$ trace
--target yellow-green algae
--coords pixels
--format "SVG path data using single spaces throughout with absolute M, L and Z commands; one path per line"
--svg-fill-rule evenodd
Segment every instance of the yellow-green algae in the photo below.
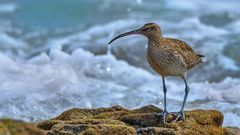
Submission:
M 19 121 L 7 119 L 3 119 L 1 120 L 0 121 L 0 135 L 45 135 L 46 133 L 42 130 L 36 127 L 34 124 L 26 123 Z
M 154 115 L 154 112 L 161 112 L 162 110 L 154 106 L 150 105 L 138 109 L 128 110 L 120 106 L 116 106 L 108 108 L 90 109 L 80 109 L 76 108 L 68 110 L 64 112 L 55 118 L 38 123 L 37 125 L 20 121 L 5 119 L 0 120 L 0 135 L 46 135 L 44 134 L 53 135 L 111 135 L 133 135 L 138 134 L 145 135 L 177 135 L 235 135 L 240 134 L 240 129 L 238 128 L 228 127 L 224 128 L 222 127 L 223 119 L 223 115 L 221 112 L 214 110 L 201 110 L 185 111 L 186 121 L 171 122 L 176 116 L 172 114 L 168 115 L 167 119 L 167 123 L 166 127 L 163 127 L 162 118 Z
M 40 123 L 38 126 L 53 133 L 84 134 L 101 135 L 110 135 L 135 134 L 139 133 L 148 135 L 151 134 L 156 135 L 160 134 L 171 135 L 177 135 L 181 134 L 188 135 L 198 135 L 200 134 L 205 135 L 209 134 L 220 135 L 224 135 L 224 131 L 222 127 L 223 120 L 223 116 L 221 112 L 214 110 L 195 110 L 186 112 L 186 121 L 171 122 L 176 116 L 172 114 L 167 117 L 168 124 L 163 128 L 162 119 L 155 116 L 153 112 L 161 112 L 162 110 L 154 106 L 150 105 L 141 108 L 132 110 L 128 110 L 118 106 L 115 106 L 111 108 L 89 109 L 72 109 L 65 112 L 55 118 L 51 120 Z

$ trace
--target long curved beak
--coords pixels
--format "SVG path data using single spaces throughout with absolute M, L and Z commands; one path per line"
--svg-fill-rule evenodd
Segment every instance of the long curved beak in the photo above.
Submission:
M 139 30 L 132 30 L 134 31 L 127 32 L 119 35 L 111 40 L 108 44 L 110 44 L 117 39 L 123 37 L 134 34 L 139 34 Z

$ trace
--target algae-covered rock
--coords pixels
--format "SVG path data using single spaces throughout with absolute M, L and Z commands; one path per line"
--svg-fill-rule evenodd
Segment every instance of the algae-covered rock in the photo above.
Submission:
M 135 135 L 136 133 L 135 129 L 133 127 L 129 126 L 127 126 L 124 122 L 116 120 L 108 119 L 80 119 L 76 120 L 65 121 L 55 120 L 51 120 L 39 123 L 38 126 L 40 128 L 45 129 L 43 130 L 48 130 L 50 134 L 77 134 L 96 135 Z
M 240 135 L 240 128 L 234 127 L 225 127 L 224 130 L 224 135 Z
M 75 125 L 69 124 L 57 124 L 52 127 L 52 133 L 55 134 L 76 134 L 93 135 L 135 135 L 136 133 L 135 129 L 132 127 L 124 125 L 110 124 L 99 124 L 95 125 L 89 124 L 73 124 Z
M 122 125 L 127 125 L 124 122 L 116 120 L 108 119 L 80 119 L 78 120 L 65 121 L 55 120 L 49 120 L 42 122 L 38 123 L 38 127 L 45 130 L 51 130 L 54 125 L 58 125 L 65 124 L 74 125 L 85 124 L 94 125 L 107 124 Z
M 220 112 L 212 110 L 195 110 L 193 111 L 185 112 L 186 121 L 170 122 L 174 120 L 175 116 L 170 114 L 167 118 L 167 123 L 166 127 L 163 127 L 162 120 L 161 118 L 157 118 L 154 114 L 149 113 L 145 113 L 129 115 L 124 116 L 121 120 L 131 125 L 135 125 L 135 127 L 138 127 L 138 134 L 154 134 L 177 135 L 207 135 L 211 134 L 216 135 L 222 135 L 223 131 L 221 126 L 223 121 L 223 116 Z M 141 127 L 145 127 L 146 128 L 141 128 Z
M 45 135 L 46 133 L 42 130 L 38 128 L 34 125 L 29 123 L 26 123 L 19 121 L 7 119 L 4 119 L 0 120 L 0 135 Z
M 175 118 L 177 114 L 169 114 L 167 117 L 167 124 L 165 128 L 162 122 L 162 118 L 155 115 L 154 112 L 162 112 L 162 110 L 154 106 L 150 105 L 141 108 L 130 110 L 124 108 L 120 106 L 114 106 L 109 108 L 87 109 L 82 109 L 76 108 L 68 110 L 64 112 L 55 118 L 38 123 L 36 127 L 35 124 L 27 123 L 20 121 L 9 120 L 9 119 L 0 120 L 0 135 L 68 135 L 137 135 L 204 135 L 240 135 L 240 129 L 232 127 L 222 127 L 223 119 L 223 115 L 221 112 L 214 110 L 200 110 L 186 111 L 185 114 L 186 119 L 183 121 L 172 122 Z
M 76 108 L 68 110 L 62 113 L 62 114 L 55 118 L 53 119 L 62 120 L 72 120 L 88 118 L 92 116 L 107 112 L 107 113 L 111 112 L 120 111 L 127 111 L 127 110 L 120 106 L 114 106 L 110 108 L 106 108 L 90 109 L 80 109 Z
M 223 116 L 221 112 L 214 110 L 200 110 L 186 111 L 185 114 L 186 120 L 184 121 L 172 122 L 177 115 L 171 114 L 167 115 L 167 124 L 165 128 L 162 123 L 162 118 L 155 116 L 154 112 L 162 112 L 162 110 L 154 106 L 150 105 L 138 109 L 130 110 L 117 106 L 112 107 L 108 108 L 90 109 L 80 109 L 76 108 L 64 112 L 55 118 L 50 120 L 39 123 L 38 127 L 45 130 L 50 134 L 70 134 L 93 135 L 132 135 L 136 134 L 143 135 L 204 135 L 223 135 L 227 133 L 231 134 L 231 130 L 226 128 L 222 128 Z

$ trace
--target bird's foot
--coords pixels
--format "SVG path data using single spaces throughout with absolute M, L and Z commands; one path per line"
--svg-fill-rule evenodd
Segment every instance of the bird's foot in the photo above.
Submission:
M 166 118 L 168 114 L 171 114 L 167 111 L 164 111 L 160 113 L 156 113 L 154 114 L 158 117 L 162 117 L 163 122 L 163 126 L 166 127 Z
M 179 111 L 181 112 L 178 112 L 176 117 L 174 121 L 172 122 L 175 122 L 179 120 L 185 120 L 185 115 L 183 111 Z

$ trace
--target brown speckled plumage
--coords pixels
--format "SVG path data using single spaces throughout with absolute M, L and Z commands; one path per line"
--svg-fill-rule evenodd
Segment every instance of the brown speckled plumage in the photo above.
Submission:
M 147 59 L 152 68 L 158 73 L 163 76 L 179 76 L 184 75 L 185 72 L 193 67 L 198 64 L 202 62 L 201 61 L 200 57 L 193 51 L 193 49 L 184 42 L 180 40 L 171 38 L 161 38 L 159 39 L 153 40 L 149 40 L 147 52 Z
M 115 40 L 122 37 L 134 34 L 139 34 L 143 35 L 148 38 L 147 58 L 148 62 L 152 68 L 154 70 L 159 74 L 162 76 L 163 85 L 164 99 L 164 111 L 160 113 L 156 113 L 156 115 L 164 117 L 163 118 L 163 124 L 166 125 L 166 115 L 170 113 L 167 111 L 166 102 L 166 95 L 167 89 L 165 83 L 165 77 L 170 76 L 181 76 L 184 81 L 186 87 L 185 88 L 185 94 L 182 106 L 176 117 L 175 121 L 182 119 L 185 119 L 184 110 L 185 105 L 188 94 L 190 90 L 187 83 L 186 78 L 186 72 L 198 64 L 201 63 L 201 57 L 205 57 L 203 55 L 199 55 L 195 53 L 193 49 L 186 43 L 180 40 L 171 38 L 166 38 L 162 36 L 161 30 L 159 26 L 157 24 L 153 23 L 148 23 L 139 29 L 124 33 L 116 37 L 109 42 L 109 44 L 113 42 Z

